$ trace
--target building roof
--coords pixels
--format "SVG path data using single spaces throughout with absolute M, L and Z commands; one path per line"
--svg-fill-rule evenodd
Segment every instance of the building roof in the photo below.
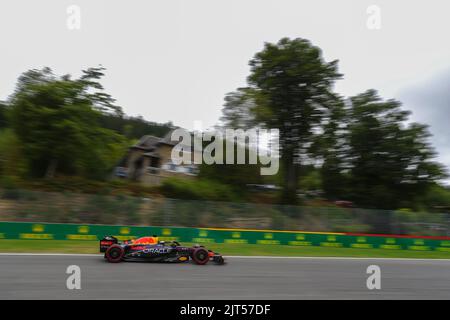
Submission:
M 175 145 L 179 142 L 174 140 L 173 139 L 172 141 L 171 136 L 174 130 L 170 130 L 163 138 L 161 138 L 159 143 L 171 145 Z
M 160 155 L 156 152 L 147 152 L 142 155 L 144 156 L 151 157 L 160 158 Z
M 138 149 L 150 152 L 155 150 L 158 145 L 160 144 L 164 144 L 173 146 L 179 143 L 179 142 L 171 139 L 171 137 L 173 130 L 170 130 L 163 138 L 155 137 L 157 136 L 147 135 L 143 136 L 136 144 L 131 147 L 131 148 Z

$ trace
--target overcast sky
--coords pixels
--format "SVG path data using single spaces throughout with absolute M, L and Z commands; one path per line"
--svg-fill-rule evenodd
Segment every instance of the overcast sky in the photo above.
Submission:
M 81 69 L 101 64 L 108 69 L 103 84 L 129 115 L 141 115 L 150 121 L 171 122 L 192 130 L 195 121 L 202 121 L 205 128 L 216 124 L 220 116 L 224 94 L 244 85 L 249 71 L 248 62 L 256 52 L 262 49 L 264 42 L 275 42 L 284 37 L 304 37 L 322 48 L 326 60 L 340 59 L 339 67 L 345 78 L 336 84 L 336 90 L 346 96 L 359 93 L 369 88 L 377 89 L 383 97 L 401 99 L 405 108 L 413 111 L 413 120 L 430 124 L 434 143 L 440 154 L 440 160 L 450 167 L 449 115 L 450 101 L 450 2 L 446 0 L 413 1 L 409 0 L 326 0 L 135 0 L 131 1 L 115 0 L 71 0 L 2 0 L 0 4 L 0 101 L 12 93 L 18 75 L 28 69 L 49 66 L 58 74 L 69 73 L 78 76 Z M 77 5 L 81 10 L 81 30 L 70 30 L 67 26 L 67 7 Z M 369 5 L 377 5 L 381 10 L 381 30 L 370 30 L 367 26 Z

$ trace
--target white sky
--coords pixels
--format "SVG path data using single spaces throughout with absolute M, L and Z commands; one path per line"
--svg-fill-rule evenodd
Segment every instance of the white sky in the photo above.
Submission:
M 58 74 L 67 73 L 78 75 L 81 69 L 101 64 L 108 69 L 103 85 L 129 115 L 143 115 L 148 120 L 161 122 L 172 121 L 177 125 L 190 129 L 194 128 L 194 121 L 202 121 L 205 128 L 216 124 L 220 116 L 224 94 L 244 85 L 249 71 L 248 62 L 256 52 L 262 49 L 264 42 L 275 42 L 284 37 L 304 37 L 322 48 L 326 60 L 339 59 L 340 70 L 345 76 L 336 86 L 337 91 L 345 95 L 357 94 L 369 88 L 377 89 L 383 97 L 400 99 L 405 102 L 405 108 L 414 110 L 414 119 L 430 124 L 441 161 L 450 166 L 450 143 L 446 141 L 450 130 L 447 125 L 433 125 L 449 118 L 449 82 L 445 83 L 439 92 L 430 91 L 431 84 L 450 79 L 450 2 L 446 0 L 413 1 L 409 0 L 218 0 L 70 0 L 1 0 L 0 5 L 0 99 L 5 99 L 13 90 L 17 77 L 27 69 L 49 66 Z M 68 30 L 66 7 L 75 4 L 81 8 L 81 30 Z M 369 30 L 366 26 L 368 15 L 366 11 L 369 5 L 378 5 L 381 10 L 381 30 Z M 433 99 L 440 101 L 440 107 L 436 106 Z

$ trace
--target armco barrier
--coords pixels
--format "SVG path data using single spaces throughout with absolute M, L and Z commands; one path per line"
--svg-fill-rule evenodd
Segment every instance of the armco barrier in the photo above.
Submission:
M 136 238 L 148 235 L 156 234 L 163 240 L 175 240 L 183 242 L 208 243 L 249 244 L 274 245 L 287 245 L 303 247 L 314 246 L 344 248 L 377 249 L 394 250 L 437 251 L 450 252 L 450 237 L 439 237 L 355 234 L 347 233 L 330 233 L 260 230 L 234 229 L 192 228 L 181 227 L 131 226 L 90 225 L 43 223 L 15 222 L 0 222 L 0 239 L 14 239 L 65 240 L 98 240 L 107 235 L 113 235 L 122 240 Z

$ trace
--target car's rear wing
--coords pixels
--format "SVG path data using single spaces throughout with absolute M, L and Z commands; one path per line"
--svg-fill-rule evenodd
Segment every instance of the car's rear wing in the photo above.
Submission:
M 106 251 L 111 245 L 116 244 L 118 243 L 118 239 L 112 236 L 105 236 L 104 238 L 100 240 L 100 252 L 106 252 Z

